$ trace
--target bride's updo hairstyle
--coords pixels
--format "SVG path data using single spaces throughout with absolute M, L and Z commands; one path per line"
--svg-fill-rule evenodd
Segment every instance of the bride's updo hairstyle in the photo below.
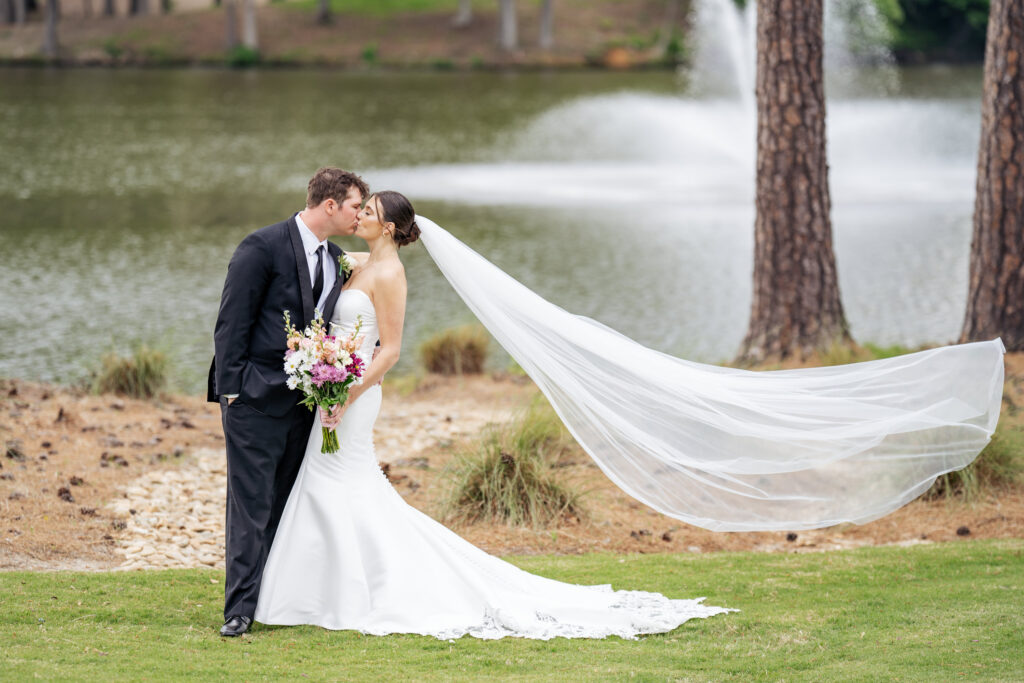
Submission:
M 374 194 L 379 206 L 379 220 L 383 223 L 391 222 L 395 226 L 392 237 L 396 245 L 400 247 L 414 242 L 420 237 L 420 229 L 415 220 L 416 214 L 410 201 L 403 195 L 397 192 L 384 190 Z

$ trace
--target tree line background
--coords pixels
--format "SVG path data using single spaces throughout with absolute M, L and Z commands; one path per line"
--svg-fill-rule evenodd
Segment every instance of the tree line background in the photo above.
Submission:
M 496 25 L 494 40 L 499 48 L 507 51 L 529 49 L 549 50 L 556 48 L 559 25 L 572 20 L 578 0 L 310 0 L 130 0 L 0 0 L 0 22 L 13 25 L 46 23 L 41 53 L 53 59 L 60 55 L 59 23 L 118 17 L 143 17 L 212 7 L 224 13 L 224 41 L 227 51 L 240 46 L 258 52 L 260 44 L 258 14 L 260 5 L 303 5 L 310 11 L 312 21 L 318 24 L 344 23 L 346 15 L 449 11 L 452 28 L 469 28 L 484 18 Z M 979 61 L 983 58 L 990 0 L 872 0 L 891 29 L 893 53 L 900 62 L 945 61 Z M 689 0 L 654 0 L 639 4 L 641 11 L 660 14 L 667 29 L 655 42 L 663 49 L 679 49 L 671 41 L 688 11 Z M 521 15 L 524 8 L 530 9 L 531 39 L 524 41 Z M 556 5 L 569 6 L 570 12 L 556 11 Z M 733 0 L 741 6 L 752 0 Z

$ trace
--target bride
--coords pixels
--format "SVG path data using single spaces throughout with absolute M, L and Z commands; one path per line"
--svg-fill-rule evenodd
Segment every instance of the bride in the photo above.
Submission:
M 329 318 L 345 334 L 362 318 L 367 360 L 379 336 L 381 350 L 344 406 L 315 420 L 337 429 L 340 453 L 321 455 L 321 425 L 315 424 L 266 564 L 254 618 L 267 624 L 312 624 L 373 634 L 416 633 L 439 637 L 627 637 L 670 630 L 688 620 L 730 611 L 646 592 L 614 591 L 608 586 L 576 586 L 534 576 L 483 552 L 404 502 L 383 477 L 374 457 L 372 430 L 382 402 L 378 382 L 399 358 L 407 287 L 397 248 L 421 238 L 435 264 L 477 317 L 541 389 L 580 446 L 615 484 L 650 507 L 687 523 L 718 531 L 795 530 L 875 520 L 921 495 L 940 474 L 967 467 L 990 440 L 1000 415 L 1004 348 L 1000 339 L 940 347 L 896 357 L 841 366 L 758 372 L 694 363 L 649 349 L 595 321 L 565 311 L 539 297 L 428 219 L 415 215 L 409 201 L 396 192 L 373 194 L 359 214 L 356 234 L 368 244 Z
M 362 353 L 368 361 L 379 337 L 380 349 L 360 383 L 351 389 L 347 403 L 328 414 L 320 410 L 315 422 L 337 429 L 339 453 L 321 454 L 321 424 L 313 425 L 299 474 L 292 489 L 264 570 L 254 620 L 279 625 L 315 624 L 330 629 L 354 629 L 368 634 L 413 633 L 448 639 L 468 635 L 488 639 L 512 636 L 541 639 L 564 637 L 600 638 L 615 635 L 625 638 L 671 630 L 692 618 L 703 618 L 732 610 L 702 605 L 702 599 L 670 599 L 660 594 L 567 584 L 533 575 L 486 553 L 406 503 L 385 478 L 375 459 L 372 429 L 383 404 L 379 381 L 399 358 L 406 301 L 406 279 L 397 249 L 418 239 L 420 232 L 412 206 L 403 195 L 387 191 L 371 195 L 360 213 L 355 235 L 367 242 L 370 252 L 351 254 L 357 263 L 329 319 L 340 334 L 350 333 L 361 318 L 364 337 Z

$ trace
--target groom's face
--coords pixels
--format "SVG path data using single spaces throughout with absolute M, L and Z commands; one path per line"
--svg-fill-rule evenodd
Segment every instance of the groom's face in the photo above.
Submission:
M 349 236 L 355 232 L 357 217 L 362 204 L 363 199 L 361 193 L 358 188 L 351 187 L 342 203 L 336 206 L 332 216 L 332 235 Z

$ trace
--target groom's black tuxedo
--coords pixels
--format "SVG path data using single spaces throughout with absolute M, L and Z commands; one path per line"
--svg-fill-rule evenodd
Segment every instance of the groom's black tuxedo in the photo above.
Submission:
M 286 345 L 283 313 L 289 310 L 294 325 L 301 330 L 313 319 L 315 306 L 306 258 L 295 217 L 249 234 L 237 248 L 229 264 L 215 330 L 215 359 L 211 366 L 208 381 L 208 400 L 215 403 L 224 394 L 238 394 L 240 400 L 256 410 L 277 417 L 287 414 L 300 398 L 299 392 L 287 389 L 283 361 Z M 345 276 L 340 272 L 321 312 L 328 320 L 338 298 Z M 325 266 L 336 268 L 341 249 L 328 241 L 329 261 Z
M 297 474 L 313 422 L 313 413 L 299 404 L 300 392 L 287 389 L 283 365 L 286 342 L 283 313 L 289 310 L 293 324 L 301 329 L 313 319 L 315 305 L 309 267 L 295 218 L 260 229 L 246 237 L 237 248 L 229 264 L 214 334 L 215 357 L 209 373 L 208 400 L 221 403 L 228 469 L 226 543 L 225 617 L 254 615 L 263 568 L 286 501 Z M 323 318 L 329 319 L 346 277 L 340 272 L 324 303 Z M 323 267 L 337 268 L 340 247 L 328 242 L 329 259 Z M 229 405 L 223 395 L 238 394 Z

